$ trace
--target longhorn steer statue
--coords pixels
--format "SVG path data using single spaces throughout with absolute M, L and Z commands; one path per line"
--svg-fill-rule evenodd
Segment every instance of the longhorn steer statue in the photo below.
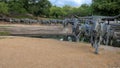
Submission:
M 95 20 L 94 20 L 92 25 L 91 32 L 91 44 L 93 48 L 94 46 L 95 50 L 95 54 L 98 54 L 99 49 L 98 51 L 98 49 L 102 40 L 102 36 L 101 32 L 102 34 L 101 24 L 99 19 Z

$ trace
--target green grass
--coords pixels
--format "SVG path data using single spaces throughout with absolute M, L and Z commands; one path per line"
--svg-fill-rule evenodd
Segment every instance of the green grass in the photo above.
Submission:
M 11 34 L 8 32 L 0 32 L 0 36 L 7 36 Z
M 17 15 L 12 15 L 11 17 L 11 15 L 8 17 L 15 18 L 21 19 L 26 18 L 35 19 L 37 17 L 31 16 L 30 16 L 22 14 L 21 15 L 19 14 Z

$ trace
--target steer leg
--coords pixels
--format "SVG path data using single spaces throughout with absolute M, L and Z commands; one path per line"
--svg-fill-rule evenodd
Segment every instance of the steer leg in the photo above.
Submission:
M 98 54 L 98 50 L 99 44 L 97 42 L 95 49 L 95 54 Z
M 111 36 L 110 41 L 110 45 L 114 44 L 113 43 L 113 38 Z
M 109 41 L 109 35 L 107 35 L 106 45 L 108 45 Z
M 96 40 L 95 52 L 95 54 L 98 54 L 99 50 L 99 47 L 102 40 L 102 37 L 100 35 L 99 39 Z
M 79 42 L 79 37 L 80 39 L 79 35 L 77 36 L 76 37 L 76 41 Z
M 95 45 L 95 54 L 98 54 L 98 50 L 99 44 L 96 39 L 95 42 L 96 40 Z

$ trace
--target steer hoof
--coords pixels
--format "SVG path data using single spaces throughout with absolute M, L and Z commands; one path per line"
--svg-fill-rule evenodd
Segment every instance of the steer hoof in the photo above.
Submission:
M 95 54 L 100 54 L 97 52 L 95 52 Z
M 91 45 L 93 48 L 93 43 Z

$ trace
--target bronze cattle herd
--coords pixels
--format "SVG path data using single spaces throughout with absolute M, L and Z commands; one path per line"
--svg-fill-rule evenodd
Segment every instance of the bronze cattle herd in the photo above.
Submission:
M 90 42 L 93 48 L 94 46 L 95 50 L 95 53 L 98 54 L 98 48 L 100 45 L 101 44 L 109 45 L 113 45 L 113 41 L 116 41 L 120 43 L 120 20 L 119 22 L 120 18 L 120 15 L 116 15 L 118 16 L 110 16 L 112 17 L 106 16 L 94 16 L 78 17 L 76 18 L 73 16 L 69 18 L 65 18 L 64 20 L 56 19 L 48 19 L 36 20 L 27 18 L 23 19 L 11 18 L 4 18 L 2 17 L 1 16 L 0 21 L 4 21 L 9 23 L 10 24 L 43 24 L 47 25 L 54 24 L 62 24 L 64 28 L 67 28 L 65 27 L 69 25 L 68 24 L 72 25 L 72 32 L 73 38 L 74 38 L 76 42 L 88 40 L 88 42 Z M 69 37 L 68 38 L 69 40 Z
M 88 42 L 90 42 L 93 48 L 94 46 L 95 50 L 95 53 L 98 54 L 98 48 L 101 43 L 105 44 L 106 45 L 114 45 L 113 42 L 114 40 L 118 42 L 119 44 L 117 45 L 120 45 L 120 20 L 119 22 L 120 15 L 112 17 L 101 16 L 97 16 L 81 17 L 77 18 L 79 19 L 75 18 L 70 18 L 72 19 L 67 18 L 65 21 L 65 25 L 67 22 L 67 21 L 73 25 L 72 30 L 73 28 L 73 33 L 74 37 L 78 43 L 80 38 L 81 39 L 82 39 L 83 42 L 85 39 L 88 39 Z

